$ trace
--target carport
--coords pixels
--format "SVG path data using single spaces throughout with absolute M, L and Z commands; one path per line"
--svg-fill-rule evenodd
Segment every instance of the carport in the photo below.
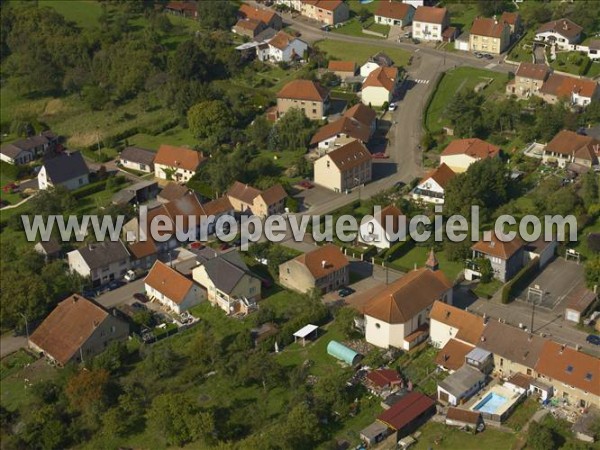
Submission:
M 300 338 L 302 342 L 302 346 L 305 346 L 306 342 L 306 338 L 310 336 L 310 335 L 314 333 L 315 338 L 318 334 L 318 326 L 310 324 L 308 324 L 293 334 L 295 343 Z

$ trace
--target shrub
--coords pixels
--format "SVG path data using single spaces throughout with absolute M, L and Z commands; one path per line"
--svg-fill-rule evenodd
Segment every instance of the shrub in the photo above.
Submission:
M 502 303 L 506 304 L 510 302 L 518 291 L 526 287 L 533 278 L 539 272 L 539 258 L 536 257 L 529 262 L 514 278 L 504 285 L 501 296 Z

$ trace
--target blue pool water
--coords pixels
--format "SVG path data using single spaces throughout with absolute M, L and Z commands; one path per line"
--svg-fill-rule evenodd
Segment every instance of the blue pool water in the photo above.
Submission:
M 359 0 L 359 3 L 362 4 L 367 4 L 372 2 L 375 0 Z
M 508 401 L 506 398 L 493 392 L 491 392 L 478 403 L 473 409 L 477 411 L 493 414 L 503 405 Z

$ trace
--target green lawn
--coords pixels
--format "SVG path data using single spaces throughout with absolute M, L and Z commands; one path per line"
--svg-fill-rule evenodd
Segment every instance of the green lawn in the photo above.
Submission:
M 416 246 L 403 256 L 391 262 L 391 266 L 400 270 L 407 271 L 414 270 L 415 264 L 418 269 L 424 267 L 425 262 L 427 259 L 430 249 L 427 247 L 422 247 Z M 464 268 L 464 264 L 461 262 L 454 262 L 446 260 L 445 251 L 440 251 L 435 253 L 439 263 L 439 268 L 447 276 L 450 281 L 454 280 L 457 276 Z
M 467 67 L 460 67 L 446 72 L 443 78 L 440 82 L 426 111 L 425 125 L 428 130 L 433 133 L 441 131 L 444 126 L 451 125 L 445 115 L 446 109 L 456 94 L 462 90 L 472 90 L 479 86 L 491 81 L 481 92 L 488 98 L 494 94 L 504 89 L 508 78 L 507 74 L 503 74 L 483 69 L 479 69 Z
M 419 430 L 422 434 L 414 448 L 416 450 L 459 449 L 463 450 L 500 449 L 510 449 L 516 441 L 516 435 L 511 433 L 501 432 L 489 427 L 483 432 L 474 435 L 446 425 L 430 421 Z
M 529 29 L 525 34 L 521 40 L 516 44 L 510 52 L 508 56 L 508 60 L 518 62 L 533 62 L 532 45 L 533 40 L 535 36 L 535 29 Z
M 585 228 L 580 232 L 578 234 L 578 243 L 574 247 L 577 251 L 581 253 L 585 257 L 590 257 L 593 252 L 589 249 L 587 241 L 587 235 L 591 233 L 600 233 L 600 219 L 596 219 L 594 223 Z
M 504 425 L 509 427 L 513 429 L 518 432 L 522 429 L 525 424 L 529 421 L 534 414 L 540 407 L 539 403 L 535 399 L 531 398 L 527 398 L 527 399 L 517 406 L 517 408 L 513 411 Z
M 127 145 L 137 146 L 157 151 L 161 144 L 168 144 L 178 146 L 185 146 L 192 147 L 198 142 L 193 136 L 189 129 L 177 126 L 162 133 L 155 135 L 140 133 L 134 135 L 126 139 Z
M 488 283 L 478 283 L 477 287 L 473 291 L 478 297 L 483 298 L 490 298 L 502 287 L 503 283 L 498 280 L 493 280 Z
M 31 385 L 39 381 L 51 379 L 58 374 L 58 370 L 49 364 L 44 360 L 37 360 L 24 352 L 25 351 L 21 351 L 16 354 L 8 356 L 2 359 L 2 374 L 0 384 L 0 397 L 2 406 L 12 411 L 25 407 L 31 400 Z M 5 367 L 13 364 L 13 367 Z
M 375 44 L 349 44 L 344 42 L 328 40 L 322 40 L 315 44 L 320 49 L 325 52 L 331 57 L 342 60 L 350 60 L 362 65 L 370 56 L 382 51 L 392 58 L 396 66 L 406 66 L 411 55 L 410 52 L 397 48 L 387 48 L 383 49 Z
M 322 376 L 329 374 L 333 371 L 342 370 L 342 366 L 337 359 L 327 354 L 327 346 L 332 339 L 340 342 L 344 340 L 342 332 L 341 332 L 334 321 L 324 327 L 320 327 L 318 337 L 313 341 L 307 342 L 305 348 L 299 343 L 294 343 L 283 349 L 276 357 L 279 363 L 285 367 L 302 365 L 307 360 L 312 361 L 312 366 L 310 371 L 313 375 Z
M 450 16 L 451 25 L 460 27 L 463 31 L 470 29 L 473 21 L 479 14 L 477 6 L 474 2 L 454 3 L 447 2 L 449 3 L 446 7 L 448 8 Z
M 352 19 L 339 28 L 334 28 L 331 32 L 348 35 L 371 38 L 376 39 L 386 39 L 385 37 L 381 37 L 364 33 L 362 25 L 357 19 Z M 381 25 L 377 24 L 373 24 L 367 28 L 368 30 L 387 35 L 389 32 L 389 26 Z
M 80 0 L 76 1 L 70 0 L 43 0 L 43 2 L 39 2 L 44 6 L 51 7 L 64 16 L 67 20 L 76 22 L 80 26 L 83 28 L 91 28 L 98 25 L 98 19 L 102 13 L 102 9 L 99 2 L 90 0 Z
M 581 67 L 585 62 L 587 60 L 581 52 L 560 52 L 556 54 L 556 59 L 550 63 L 551 67 L 555 70 L 568 73 L 579 76 Z M 587 71 L 584 75 L 591 78 L 600 75 L 600 63 L 592 63 Z

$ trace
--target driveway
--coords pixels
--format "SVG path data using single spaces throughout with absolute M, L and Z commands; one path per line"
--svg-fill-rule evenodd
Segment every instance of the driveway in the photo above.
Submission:
M 104 293 L 94 300 L 106 308 L 110 308 L 125 304 L 132 300 L 134 293 L 144 293 L 144 279 L 140 278 L 117 289 Z
M 5 334 L 0 337 L 0 359 L 19 350 L 22 348 L 26 348 L 28 344 L 26 336 L 15 336 L 10 332 Z

